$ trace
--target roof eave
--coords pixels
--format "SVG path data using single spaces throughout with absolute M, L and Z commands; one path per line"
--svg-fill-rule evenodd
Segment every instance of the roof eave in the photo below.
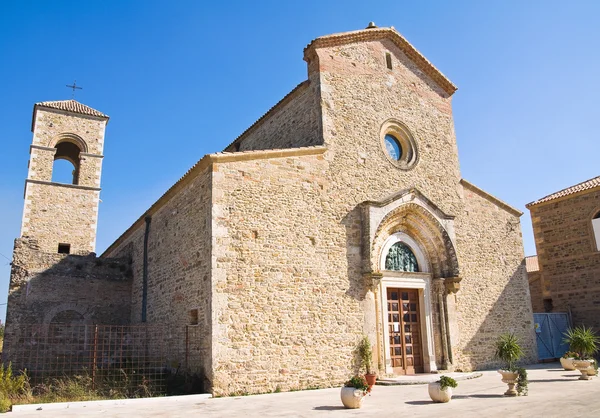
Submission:
M 54 108 L 53 107 L 45 106 L 40 103 L 35 103 L 32 115 L 31 132 L 33 132 L 35 128 L 36 115 L 38 108 L 46 109 L 50 111 L 61 112 L 88 117 L 102 119 L 106 120 L 108 124 L 110 117 L 107 115 L 91 115 L 83 113 L 66 110 Z

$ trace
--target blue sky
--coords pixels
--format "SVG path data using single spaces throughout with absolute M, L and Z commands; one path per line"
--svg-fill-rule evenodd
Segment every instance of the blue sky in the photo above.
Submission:
M 13 241 L 19 234 L 31 134 L 30 127 L 34 102 L 69 99 L 72 93 L 64 86 L 75 81 L 84 88 L 77 93 L 76 99 L 111 116 L 106 135 L 97 252 L 101 252 L 204 154 L 219 151 L 307 76 L 302 50 L 316 36 L 364 28 L 369 22 L 394 27 L 459 87 L 452 102 L 463 177 L 522 211 L 525 253 L 535 254 L 530 218 L 524 204 L 557 190 L 599 175 L 600 142 L 595 128 L 600 117 L 600 51 L 599 1 L 355 1 L 304 0 L 300 1 L 98 1 L 0 1 L 0 79 L 3 83 L 0 115 L 0 255 L 0 304 L 6 301 Z M 0 318 L 4 318 L 5 306 L 0 306 Z

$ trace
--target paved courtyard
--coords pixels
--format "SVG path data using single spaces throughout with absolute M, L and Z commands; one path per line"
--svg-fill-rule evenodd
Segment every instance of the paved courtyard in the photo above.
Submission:
M 529 397 L 509 398 L 502 396 L 507 386 L 500 381 L 501 377 L 496 371 L 483 371 L 481 377 L 469 380 L 461 380 L 451 402 L 447 404 L 435 404 L 431 402 L 425 385 L 376 386 L 371 396 L 366 398 L 361 410 L 347 410 L 342 407 L 339 397 L 339 388 L 239 397 L 200 400 L 192 397 L 172 401 L 164 400 L 139 400 L 134 403 L 122 405 L 99 406 L 89 402 L 86 407 L 72 407 L 60 410 L 48 410 L 8 413 L 16 418 L 27 417 L 183 417 L 188 418 L 193 416 L 214 417 L 345 417 L 353 416 L 370 417 L 399 417 L 403 416 L 420 417 L 503 417 L 507 416 L 530 417 L 565 417 L 600 416 L 600 377 L 589 381 L 577 380 L 579 372 L 568 372 L 561 369 L 558 364 L 528 366 L 530 383 Z

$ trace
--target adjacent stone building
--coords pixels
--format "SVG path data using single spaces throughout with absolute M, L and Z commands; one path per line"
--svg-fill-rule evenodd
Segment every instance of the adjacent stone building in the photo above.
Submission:
M 600 330 L 600 176 L 551 194 L 526 205 L 531 213 L 539 267 L 529 279 L 532 304 L 536 312 L 571 312 L 574 325 L 583 324 Z
M 103 253 L 101 259 L 129 260 L 131 284 L 129 311 L 121 319 L 130 323 L 166 323 L 174 327 L 195 326 L 202 367 L 214 394 L 253 393 L 339 385 L 355 371 L 357 341 L 366 333 L 374 345 L 374 365 L 380 375 L 406 374 L 457 369 L 468 370 L 495 366 L 493 343 L 501 332 L 515 331 L 524 346 L 527 362 L 535 359 L 535 338 L 519 221 L 521 213 L 461 177 L 450 101 L 457 88 L 393 28 L 378 28 L 371 24 L 368 29 L 325 36 L 313 40 L 304 50 L 308 77 L 221 152 L 204 156 Z M 49 222 L 46 233 L 31 227 L 22 234 L 40 240 L 40 252 L 56 253 L 60 243 L 92 252 L 92 239 L 70 241 L 51 232 L 58 226 Z M 29 305 L 15 305 L 25 283 L 12 280 L 9 301 L 9 322 Z M 103 121 L 102 116 L 88 115 L 72 107 L 63 115 L 66 119 Z M 30 206 L 43 205 L 56 197 L 29 193 Z M 51 138 L 66 138 L 74 127 L 59 125 Z M 95 193 L 99 183 L 72 187 Z M 54 140 L 43 143 L 48 154 L 61 143 Z M 91 142 L 98 143 L 99 126 L 92 130 Z M 44 108 L 66 106 L 65 102 L 52 102 Z M 82 230 L 91 233 L 94 216 L 88 225 Z M 88 148 L 100 152 L 81 135 Z M 80 155 L 89 158 L 80 144 Z M 35 320 L 47 320 L 41 313 Z

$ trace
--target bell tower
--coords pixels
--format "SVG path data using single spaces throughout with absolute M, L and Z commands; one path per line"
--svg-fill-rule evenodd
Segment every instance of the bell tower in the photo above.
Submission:
M 40 250 L 49 253 L 86 254 L 95 251 L 102 162 L 105 130 L 109 117 L 100 112 L 74 100 L 40 102 L 34 105 L 32 123 L 33 140 L 30 149 L 30 156 L 27 179 L 25 185 L 25 199 L 21 231 L 21 237 L 29 237 L 37 240 Z M 72 174 L 67 181 L 53 180 L 53 171 L 60 160 L 66 160 L 73 168 Z

